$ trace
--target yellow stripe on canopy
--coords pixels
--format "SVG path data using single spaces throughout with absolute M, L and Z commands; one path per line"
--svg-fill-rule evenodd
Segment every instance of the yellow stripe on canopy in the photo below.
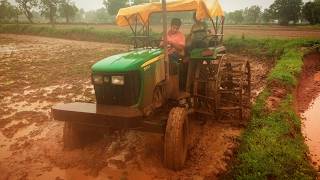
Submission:
M 190 11 L 195 11 L 197 19 L 203 19 L 208 18 L 219 17 L 224 16 L 224 13 L 219 1 L 220 0 L 167 0 L 167 12 Z M 137 21 L 145 25 L 148 21 L 149 16 L 153 13 L 162 11 L 162 4 L 159 2 L 154 2 L 152 3 L 148 3 L 142 4 L 120 9 L 116 17 L 116 21 L 119 26 L 126 26 L 133 22 Z

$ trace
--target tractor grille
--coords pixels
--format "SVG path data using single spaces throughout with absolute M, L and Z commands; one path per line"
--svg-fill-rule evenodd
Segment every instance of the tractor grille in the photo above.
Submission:
M 107 77 L 116 76 L 124 76 L 124 85 L 115 85 L 111 83 L 111 78 L 109 83 L 104 83 L 100 85 L 95 84 L 94 86 L 96 99 L 98 104 L 112 105 L 129 106 L 136 104 L 138 100 L 140 89 L 140 79 L 139 72 L 135 71 L 131 72 L 123 73 L 103 74 L 103 76 L 109 76 Z

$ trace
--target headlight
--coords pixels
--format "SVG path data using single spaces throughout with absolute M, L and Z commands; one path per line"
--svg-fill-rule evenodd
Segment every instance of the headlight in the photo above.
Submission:
M 112 76 L 112 84 L 117 85 L 124 85 L 124 76 Z
M 93 83 L 96 84 L 102 84 L 103 83 L 103 79 L 102 75 L 93 75 L 92 79 L 93 77 Z

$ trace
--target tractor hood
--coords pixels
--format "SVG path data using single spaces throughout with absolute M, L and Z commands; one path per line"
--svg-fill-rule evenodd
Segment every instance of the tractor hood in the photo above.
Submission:
M 116 55 L 105 58 L 96 63 L 92 66 L 92 72 L 95 73 L 100 73 L 119 72 L 124 72 L 136 70 L 140 68 L 142 64 L 149 60 L 158 56 L 162 53 L 162 49 L 137 49 L 139 50 L 134 50 L 129 52 Z

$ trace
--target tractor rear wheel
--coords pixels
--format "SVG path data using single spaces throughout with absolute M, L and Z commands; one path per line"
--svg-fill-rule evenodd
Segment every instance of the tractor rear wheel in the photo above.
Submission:
M 77 148 L 81 146 L 80 128 L 76 123 L 69 121 L 65 121 L 65 123 L 63 133 L 64 148 L 68 149 L 72 149 Z
M 179 107 L 175 107 L 171 109 L 167 123 L 166 128 L 164 144 L 164 162 L 165 166 L 171 169 L 175 170 L 179 170 L 183 168 L 186 159 L 188 146 L 189 125 L 187 113 L 187 109 L 185 108 Z

